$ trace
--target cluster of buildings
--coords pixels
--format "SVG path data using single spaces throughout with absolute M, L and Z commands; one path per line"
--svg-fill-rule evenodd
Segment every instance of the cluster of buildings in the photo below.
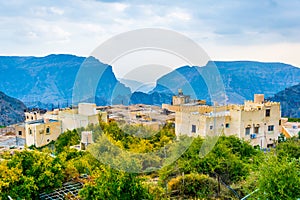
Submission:
M 267 148 L 274 145 L 281 133 L 287 138 L 297 136 L 300 130 L 300 123 L 289 123 L 286 118 L 281 118 L 280 103 L 265 101 L 263 94 L 254 94 L 254 101 L 245 101 L 243 105 L 220 105 L 208 106 L 204 100 L 192 100 L 189 95 L 184 95 L 182 90 L 178 90 L 178 95 L 173 96 L 172 104 L 163 104 L 162 107 L 149 105 L 140 104 L 127 106 L 122 105 L 106 106 L 97 106 L 91 103 L 79 103 L 77 108 L 56 109 L 48 112 L 34 111 L 25 113 L 26 120 L 22 123 L 16 124 L 13 128 L 17 139 L 24 139 L 26 145 L 40 147 L 46 145 L 50 142 L 56 140 L 60 134 L 66 131 L 88 126 L 90 124 L 98 124 L 100 120 L 107 122 L 116 121 L 124 124 L 139 125 L 147 126 L 154 130 L 158 130 L 167 123 L 173 123 L 175 127 L 175 132 L 177 136 L 186 135 L 192 137 L 202 137 L 220 135 L 224 135 L 228 136 L 233 135 L 248 141 L 254 146 L 258 146 L 261 148 Z M 93 142 L 92 132 L 84 131 L 82 135 L 81 145 L 88 144 Z
M 131 105 L 127 106 L 121 105 L 107 106 L 99 107 L 102 111 L 108 113 L 108 120 L 111 121 L 115 121 L 120 123 L 124 123 L 132 125 L 141 125 L 149 127 L 154 130 L 158 130 L 162 127 L 167 123 L 170 122 L 174 122 L 175 117 L 175 113 L 171 112 L 167 112 L 167 110 L 162 108 L 158 106 L 141 104 L 137 104 L 135 105 Z
M 106 106 L 96 106 L 96 104 L 90 103 L 79 103 L 77 108 L 54 109 L 53 111 L 44 112 L 39 110 L 27 112 L 25 112 L 25 122 L 14 125 L 14 131 L 18 141 L 24 139 L 27 146 L 34 146 L 39 147 L 44 146 L 58 138 L 60 134 L 68 130 L 72 130 L 77 128 L 86 127 L 90 124 L 96 125 L 99 124 L 99 120 L 106 122 L 116 121 L 123 124 L 140 125 L 147 126 L 154 130 L 158 130 L 168 122 L 173 121 L 176 113 L 165 113 L 165 110 L 157 106 L 146 105 L 142 104 L 126 106 L 122 105 Z M 85 145 L 93 142 L 92 132 L 84 131 L 81 134 L 81 143 L 76 148 L 82 149 Z

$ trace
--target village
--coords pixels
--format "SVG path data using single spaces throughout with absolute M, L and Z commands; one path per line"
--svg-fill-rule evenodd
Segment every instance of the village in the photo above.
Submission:
M 25 112 L 25 121 L 21 123 L 16 124 L 0 129 L 0 151 L 4 151 L 8 149 L 21 149 L 32 146 L 38 147 L 42 147 L 57 139 L 61 133 L 66 131 L 97 124 L 101 121 L 107 123 L 114 121 L 134 125 L 141 125 L 157 131 L 168 123 L 175 125 L 175 132 L 176 136 L 186 135 L 192 137 L 201 137 L 221 135 L 229 136 L 234 135 L 243 140 L 250 142 L 250 144 L 261 149 L 271 148 L 275 145 L 281 135 L 287 138 L 297 136 L 300 129 L 300 122 L 288 122 L 288 119 L 281 116 L 280 103 L 265 101 L 263 94 L 255 94 L 254 99 L 245 101 L 243 105 L 235 105 L 237 104 L 217 106 L 219 105 L 210 106 L 203 100 L 192 100 L 189 95 L 184 95 L 180 88 L 177 95 L 173 96 L 171 105 L 165 103 L 161 107 L 143 104 L 124 106 L 126 105 L 97 106 L 93 103 L 79 103 L 77 107 L 56 109 L 49 111 L 40 110 L 36 109 Z M 81 137 L 81 144 L 94 143 L 91 131 L 83 131 Z M 83 148 L 78 143 L 78 149 Z

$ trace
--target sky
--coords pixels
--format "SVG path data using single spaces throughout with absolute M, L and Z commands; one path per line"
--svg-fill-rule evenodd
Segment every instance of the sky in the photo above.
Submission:
M 272 62 L 283 62 L 300 67 L 300 0 L 189 0 L 185 1 L 181 0 L 149 0 L 145 1 L 137 0 L 48 0 L 11 0 L 0 2 L 0 55 L 39 56 L 44 56 L 50 54 L 72 54 L 80 56 L 88 56 L 100 44 L 117 34 L 141 28 L 160 28 L 169 29 L 183 34 L 195 41 L 204 49 L 212 60 L 250 60 Z

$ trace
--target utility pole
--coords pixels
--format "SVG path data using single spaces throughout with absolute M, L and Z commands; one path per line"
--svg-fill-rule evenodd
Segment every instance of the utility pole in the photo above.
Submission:
M 165 141 L 164 144 L 164 156 L 166 160 L 166 152 L 165 145 Z
M 220 189 L 221 191 L 220 184 L 220 178 L 219 174 L 217 174 L 218 186 L 218 193 L 217 195 L 219 198 L 220 194 Z

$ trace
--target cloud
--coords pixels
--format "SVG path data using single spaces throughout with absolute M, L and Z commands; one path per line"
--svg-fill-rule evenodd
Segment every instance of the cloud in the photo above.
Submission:
M 34 16 L 39 17 L 44 17 L 48 16 L 49 17 L 53 15 L 59 15 L 59 16 L 64 14 L 64 10 L 61 9 L 56 7 L 51 7 L 39 6 L 37 7 L 33 7 L 31 10 Z
M 51 53 L 64 51 L 81 55 L 88 55 L 98 44 L 114 35 L 137 28 L 156 27 L 171 29 L 185 34 L 195 40 L 202 45 L 216 48 L 220 46 L 238 49 L 247 46 L 254 46 L 262 44 L 271 46 L 282 43 L 295 45 L 300 44 L 300 1 L 296 0 L 283 1 L 275 0 L 260 0 L 246 1 L 226 0 L 210 1 L 212 0 L 190 1 L 174 0 L 170 2 L 157 0 L 142 1 L 138 0 L 67 0 L 63 1 L 55 0 L 47 0 L 41 1 L 29 0 L 25 1 L 11 0 L 0 2 L 0 25 L 2 29 L 0 33 L 0 45 L 5 47 L 0 50 L 0 54 L 30 54 L 35 55 L 41 52 Z

